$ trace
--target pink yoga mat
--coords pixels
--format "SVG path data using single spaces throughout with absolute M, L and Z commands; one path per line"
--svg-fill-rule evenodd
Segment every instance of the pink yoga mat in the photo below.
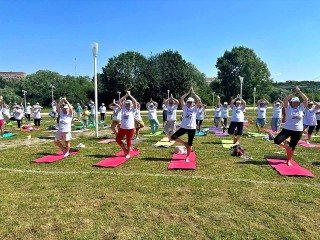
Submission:
M 124 152 L 122 151 L 118 153 L 111 157 L 105 159 L 93 165 L 94 166 L 102 167 L 113 168 L 118 166 L 122 164 L 131 158 L 139 154 L 139 152 L 137 148 L 136 148 L 131 151 L 130 152 L 130 158 L 125 158 Z
M 289 166 L 285 163 L 287 162 L 286 160 L 274 159 L 267 159 L 267 160 L 271 167 L 275 169 L 280 175 L 289 176 L 297 176 L 314 177 L 314 176 L 311 172 L 304 168 L 298 165 L 295 161 L 291 161 L 291 162 L 293 165 L 294 166 Z
M 97 143 L 108 143 L 117 141 L 113 138 L 109 139 L 105 139 Z
M 320 148 L 320 145 L 318 144 L 308 144 L 304 141 L 303 140 L 299 140 L 298 144 L 304 147 L 309 148 Z
M 275 134 L 278 134 L 280 132 L 275 132 L 270 129 L 264 129 L 264 132 Z
M 228 136 L 230 135 L 226 132 L 222 133 L 224 132 L 221 132 L 217 131 L 216 133 L 215 131 L 215 136 L 221 136 L 219 137 L 224 136 Z
M 45 156 L 38 159 L 33 160 L 32 162 L 41 163 L 50 163 L 58 161 L 62 159 L 64 159 L 64 155 L 62 151 L 59 152 L 55 154 Z M 78 154 L 79 150 L 72 150 L 71 152 L 70 150 L 70 155 Z
M 245 126 L 249 126 L 249 123 L 247 122 L 243 122 L 244 127 Z
M 196 168 L 196 156 L 195 152 L 191 152 L 189 158 L 189 162 L 187 162 L 185 161 L 186 157 L 186 154 L 173 154 L 173 156 L 170 163 L 169 164 L 168 169 L 171 170 L 181 169 L 188 170 L 195 170 Z

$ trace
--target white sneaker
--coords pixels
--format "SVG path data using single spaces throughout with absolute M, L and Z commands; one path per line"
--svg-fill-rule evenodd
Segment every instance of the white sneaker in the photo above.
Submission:
M 308 144 L 310 144 L 308 140 L 305 142 Z
M 64 157 L 68 157 L 70 154 L 71 153 L 67 152 L 64 154 Z
M 128 154 L 124 157 L 127 159 L 131 158 L 130 157 L 130 154 Z
M 185 158 L 187 159 L 184 161 L 189 162 L 190 161 L 189 158 Z

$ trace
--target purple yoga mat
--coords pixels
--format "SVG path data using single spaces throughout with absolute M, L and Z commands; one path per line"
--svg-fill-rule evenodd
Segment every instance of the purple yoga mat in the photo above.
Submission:
M 215 131 L 215 136 L 221 136 L 219 137 L 224 136 L 228 136 L 230 135 L 226 132 L 222 133 L 224 132 L 217 131 L 216 133 Z

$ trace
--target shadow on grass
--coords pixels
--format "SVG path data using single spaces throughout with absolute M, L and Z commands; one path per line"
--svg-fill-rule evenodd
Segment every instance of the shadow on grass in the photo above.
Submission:
M 287 160 L 287 156 L 283 155 L 264 155 L 264 158 L 267 159 L 274 159 Z
M 248 160 L 250 161 L 237 162 L 237 164 L 245 164 L 260 165 L 268 165 L 267 161 L 262 161 Z
M 42 139 L 49 139 L 47 140 L 51 139 L 49 140 L 55 139 L 55 136 L 40 136 L 37 138 Z
M 201 142 L 201 144 L 221 144 L 221 141 L 217 142 L 210 141 L 208 142 Z
M 315 167 L 320 168 L 320 162 L 314 162 L 311 164 Z
M 99 154 L 95 154 L 93 155 L 87 155 L 90 157 L 99 158 L 100 159 L 104 159 L 109 158 L 114 156 L 112 155 L 107 155 Z
M 147 158 L 143 158 L 140 160 L 149 161 L 162 161 L 168 162 L 172 161 L 168 158 L 163 158 L 149 157 L 145 157 Z

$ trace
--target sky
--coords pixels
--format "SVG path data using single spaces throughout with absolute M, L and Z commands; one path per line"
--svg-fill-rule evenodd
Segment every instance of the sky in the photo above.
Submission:
M 102 72 L 102 67 L 108 63 L 108 59 L 127 51 L 136 51 L 147 57 L 168 50 L 178 51 L 186 61 L 193 63 L 198 69 L 208 77 L 217 77 L 217 70 L 215 66 L 218 57 L 222 57 L 226 50 L 230 51 L 233 47 L 244 46 L 253 49 L 259 58 L 266 63 L 274 80 L 278 81 L 295 80 L 299 81 L 306 80 L 320 81 L 320 0 L 314 0 L 160 0 L 36 0 L 0 0 L 0 71 L 11 71 L 24 72 L 31 74 L 39 70 L 49 70 L 57 72 L 63 75 L 93 76 L 93 57 L 91 49 L 91 42 L 99 43 L 98 60 L 98 72 Z

